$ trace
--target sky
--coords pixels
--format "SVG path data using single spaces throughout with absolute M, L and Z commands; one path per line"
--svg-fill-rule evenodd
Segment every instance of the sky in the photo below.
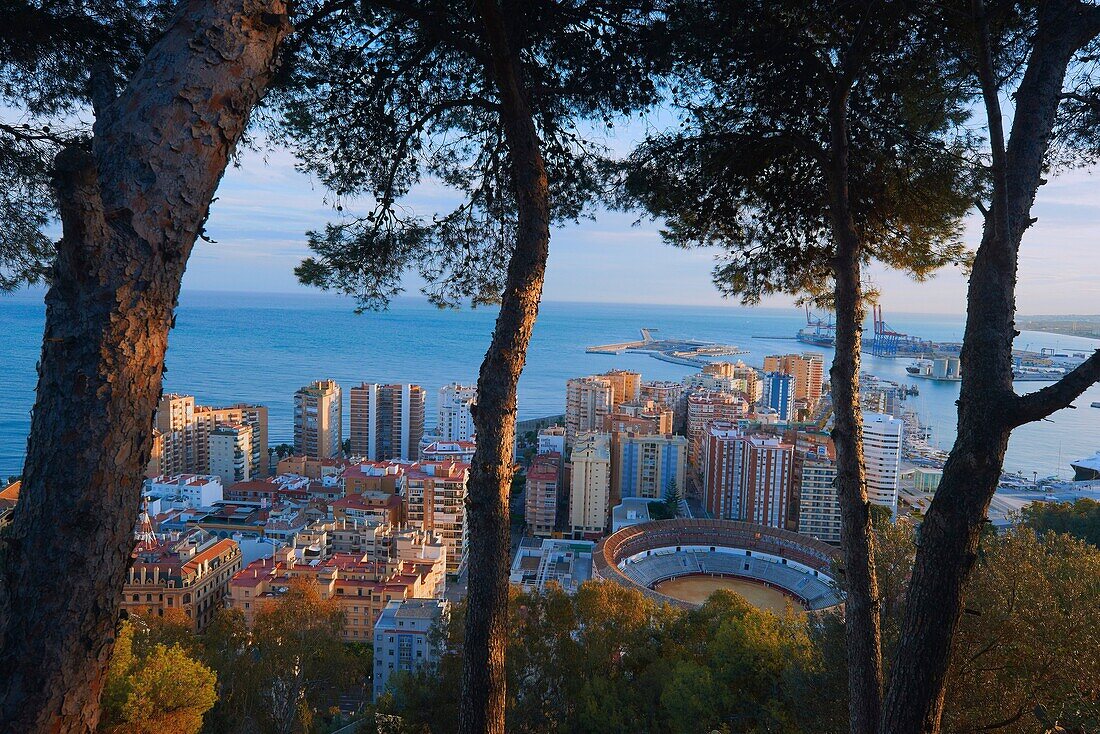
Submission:
M 293 154 L 284 150 L 242 153 L 240 165 L 227 170 L 207 224 L 207 233 L 216 243 L 198 242 L 184 278 L 184 289 L 277 292 L 303 291 L 292 270 L 308 253 L 304 233 L 338 217 L 322 184 L 295 170 Z M 711 281 L 714 250 L 681 250 L 662 243 L 659 223 L 628 213 L 596 211 L 594 219 L 553 230 L 544 299 L 562 301 L 707 305 L 734 304 L 720 295 Z M 1026 235 L 1020 260 L 1018 311 L 1022 314 L 1100 314 L 1100 272 L 1097 241 L 1100 236 L 1100 192 L 1098 174 L 1076 169 L 1053 178 L 1039 193 L 1033 213 L 1039 220 Z M 966 279 L 955 267 L 942 270 L 930 281 L 915 283 L 904 275 L 874 266 L 869 274 L 882 293 L 881 303 L 888 312 L 963 314 L 965 308 Z M 405 203 L 422 214 L 446 210 L 451 199 L 443 187 L 428 183 L 413 191 Z M 980 236 L 980 223 L 973 217 L 968 223 L 966 241 L 975 247 Z M 779 296 L 762 304 L 774 307 L 791 306 L 794 299 Z M 415 296 L 420 284 L 411 276 L 406 278 L 407 293 Z M 620 138 L 613 147 L 627 148 L 630 142 Z

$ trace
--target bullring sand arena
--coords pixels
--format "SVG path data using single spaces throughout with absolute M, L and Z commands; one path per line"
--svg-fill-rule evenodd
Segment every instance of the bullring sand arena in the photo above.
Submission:
M 829 609 L 843 603 L 843 596 L 831 577 L 839 556 L 837 549 L 816 539 L 789 531 L 748 523 L 726 520 L 679 518 L 645 523 L 624 527 L 599 543 L 593 555 L 594 576 L 639 590 L 656 601 L 688 608 L 701 606 L 717 589 L 731 590 L 758 608 L 782 614 L 790 607 L 796 611 Z
M 781 591 L 742 579 L 702 575 L 690 575 L 675 578 L 660 582 L 654 586 L 654 591 L 691 604 L 702 604 L 716 591 L 725 589 L 734 592 L 759 609 L 783 614 L 789 604 L 795 610 L 801 610 L 800 604 Z

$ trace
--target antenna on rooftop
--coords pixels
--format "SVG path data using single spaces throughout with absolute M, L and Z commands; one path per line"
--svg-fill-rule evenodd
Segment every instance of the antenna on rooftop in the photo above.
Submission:
M 146 496 L 143 500 L 142 512 L 139 517 L 140 528 L 136 534 L 137 543 L 133 553 L 137 553 L 154 550 L 158 545 L 157 539 L 152 527 L 151 519 L 148 512 L 148 499 Z

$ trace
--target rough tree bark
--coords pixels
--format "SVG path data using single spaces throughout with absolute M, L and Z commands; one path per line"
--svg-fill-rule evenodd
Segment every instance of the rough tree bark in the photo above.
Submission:
M 21 496 L 0 563 L 0 732 L 94 732 L 100 715 L 98 703 L 114 641 L 121 592 L 130 558 L 143 471 L 150 455 L 153 414 L 160 394 L 166 343 L 185 265 L 224 169 L 270 76 L 277 46 L 290 29 L 283 0 L 192 0 L 180 6 L 168 29 L 118 98 L 104 88 L 93 95 L 97 115 L 90 150 L 68 149 L 57 158 L 55 181 L 63 228 L 47 302 L 46 325 Z
M 902 634 L 887 693 L 880 730 L 881 734 L 925 734 L 939 732 L 951 645 L 964 603 L 963 590 L 974 564 L 982 525 L 1001 473 L 1009 436 L 1016 426 L 1045 417 L 1068 405 L 1100 376 L 1100 351 L 1056 384 L 1026 396 L 1016 396 L 1012 384 L 1012 354 L 1018 250 L 1023 234 L 1031 224 L 1030 210 L 1042 176 L 1067 69 L 1075 52 L 1100 32 L 1100 8 L 1071 0 L 1053 0 L 1039 5 L 1039 20 L 1033 47 L 1017 92 L 1011 134 L 1006 147 L 982 2 L 974 0 L 979 42 L 979 73 L 989 123 L 993 160 L 993 197 L 971 275 L 967 303 L 967 320 L 961 357 L 963 375 L 958 406 L 958 432 L 938 489 L 921 526 L 915 565 L 909 588 Z
M 833 266 L 836 325 L 834 358 L 829 372 L 834 414 L 833 436 L 837 459 L 836 489 L 841 512 L 841 537 L 847 595 L 845 606 L 846 649 L 849 686 L 849 722 L 851 734 L 874 734 L 880 717 L 883 678 L 880 636 L 880 603 L 873 558 L 870 506 L 867 497 L 862 446 L 862 413 L 859 398 L 859 381 L 862 327 L 864 315 L 861 281 L 861 241 L 852 216 L 848 189 L 849 167 L 849 140 L 846 108 L 850 85 L 844 82 L 830 100 L 830 144 L 829 157 L 830 219 L 836 250 Z
M 478 444 L 472 462 L 467 506 L 469 526 L 469 577 L 460 716 L 461 734 L 504 734 L 506 690 L 504 662 L 507 638 L 508 581 L 510 545 L 509 493 L 513 474 L 517 387 L 539 307 L 548 254 L 550 217 L 547 174 L 533 117 L 527 98 L 519 62 L 508 38 L 507 25 L 497 0 L 479 0 L 475 3 L 489 51 L 488 75 L 495 80 L 509 153 L 519 219 L 514 252 L 510 259 L 501 306 L 489 348 L 479 371 L 477 403 L 474 416 Z

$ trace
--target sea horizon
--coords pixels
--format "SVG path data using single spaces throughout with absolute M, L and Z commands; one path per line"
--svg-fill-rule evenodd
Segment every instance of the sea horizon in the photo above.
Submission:
M 355 300 L 341 294 L 316 291 L 286 292 L 203 290 L 183 290 L 166 360 L 165 391 L 195 395 L 200 404 L 258 403 L 269 406 L 271 445 L 291 440 L 292 392 L 315 379 L 333 378 L 345 388 L 345 416 L 348 388 L 362 381 L 418 383 L 428 391 L 427 426 L 435 423 L 436 391 L 447 382 L 474 383 L 498 310 L 494 307 L 439 309 L 417 293 L 397 296 L 388 310 L 354 314 Z M 636 369 L 646 379 L 679 380 L 696 369 L 635 354 L 607 355 L 585 353 L 585 347 L 638 338 L 640 327 L 656 328 L 660 336 L 698 339 L 738 345 L 746 353 L 728 358 L 760 367 L 766 354 L 815 351 L 831 360 L 831 350 L 802 344 L 792 338 L 806 320 L 803 308 L 770 306 L 653 304 L 551 300 L 543 301 L 518 395 L 520 420 L 563 413 L 565 379 L 615 368 Z M 9 343 L 0 361 L 7 378 L 0 387 L 0 477 L 21 472 L 42 334 L 45 288 L 38 287 L 0 296 L 0 329 Z M 1100 451 L 1100 411 L 1088 406 L 1100 398 L 1100 386 L 1094 386 L 1076 401 L 1078 410 L 1062 410 L 1048 422 L 1023 427 L 1012 437 L 1005 470 L 1070 477 L 1068 462 Z M 882 359 L 863 354 L 863 370 L 885 379 L 917 384 L 921 392 L 910 405 L 933 429 L 932 444 L 947 450 L 953 440 L 958 384 L 912 380 L 903 369 L 911 359 Z M 885 319 L 893 328 L 937 341 L 961 341 L 965 320 L 963 315 L 886 312 Z M 1091 349 L 1100 344 L 1097 340 L 1026 331 L 1016 340 L 1019 348 Z M 1016 389 L 1030 391 L 1048 383 L 1019 383 Z

